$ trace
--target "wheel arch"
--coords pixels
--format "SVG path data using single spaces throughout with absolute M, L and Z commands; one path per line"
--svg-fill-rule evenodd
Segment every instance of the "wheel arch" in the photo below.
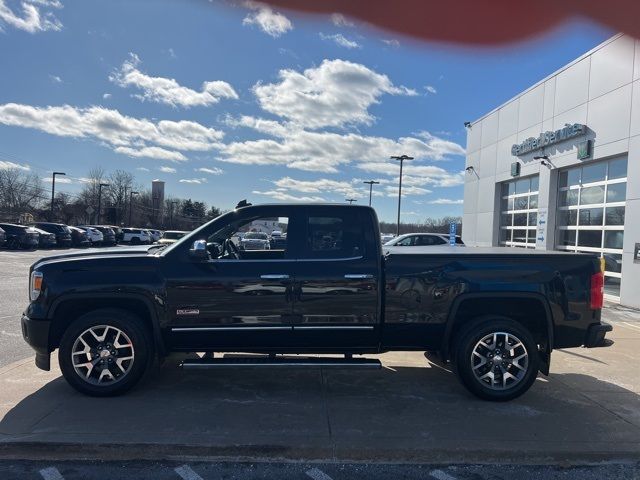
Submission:
M 160 328 L 159 318 L 151 300 L 143 295 L 130 293 L 106 294 L 94 294 L 71 294 L 62 296 L 53 303 L 47 315 L 51 322 L 51 328 L 49 334 L 49 345 L 50 351 L 58 347 L 65 330 L 74 320 L 91 311 L 105 309 L 116 309 L 128 311 L 140 317 L 146 326 L 150 329 L 156 350 L 160 355 L 164 355 L 166 352 Z
M 453 303 L 448 316 L 441 348 L 443 358 L 450 359 L 452 355 L 453 343 L 457 333 L 464 325 L 475 318 L 490 315 L 506 317 L 514 320 L 526 326 L 534 335 L 543 347 L 540 353 L 541 365 L 541 371 L 545 374 L 549 373 L 550 356 L 554 343 L 554 327 L 552 314 L 547 299 L 541 294 L 533 292 L 479 292 L 460 295 Z

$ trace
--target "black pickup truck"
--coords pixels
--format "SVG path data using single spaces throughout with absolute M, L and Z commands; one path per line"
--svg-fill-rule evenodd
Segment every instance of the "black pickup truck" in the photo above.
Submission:
M 338 205 L 243 205 L 207 223 L 169 247 L 116 248 L 95 252 L 62 255 L 41 259 L 30 270 L 30 303 L 22 318 L 23 337 L 35 349 L 37 367 L 50 369 L 50 353 L 57 348 L 61 373 L 72 386 L 88 395 L 105 396 L 122 393 L 134 385 L 153 362 L 173 352 L 203 352 L 184 359 L 183 368 L 217 368 L 233 366 L 380 366 L 377 360 L 352 356 L 398 350 L 428 352 L 428 357 L 452 363 L 462 383 L 475 395 L 490 400 L 510 400 L 529 390 L 539 371 L 548 375 L 552 348 L 600 346 L 611 326 L 601 322 L 603 276 L 598 258 L 587 255 L 499 248 L 426 247 L 422 249 L 387 248 L 381 245 L 376 212 L 369 207 Z M 277 225 L 286 240 L 277 249 L 239 250 L 237 232 L 258 231 L 264 225 Z M 247 352 L 254 355 L 217 355 L 221 352 Z

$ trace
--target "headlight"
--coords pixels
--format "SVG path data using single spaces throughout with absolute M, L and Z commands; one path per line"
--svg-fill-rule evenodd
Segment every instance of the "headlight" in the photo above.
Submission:
M 39 296 L 42 288 L 43 276 L 42 272 L 37 271 L 33 271 L 31 275 L 30 284 L 30 300 L 35 301 Z

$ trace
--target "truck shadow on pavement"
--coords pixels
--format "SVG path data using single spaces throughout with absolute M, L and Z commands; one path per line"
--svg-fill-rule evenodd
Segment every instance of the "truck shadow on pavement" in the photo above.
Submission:
M 76 392 L 59 376 L 17 401 L 0 422 L 0 453 L 7 445 L 25 442 L 45 448 L 50 444 L 67 444 L 86 447 L 131 444 L 169 447 L 175 455 L 196 448 L 214 455 L 228 454 L 254 456 L 256 451 L 285 458 L 339 458 L 389 460 L 416 459 L 435 451 L 465 452 L 467 457 L 477 451 L 508 452 L 517 457 L 538 453 L 542 455 L 576 455 L 580 453 L 638 458 L 640 450 L 640 395 L 619 386 L 585 374 L 561 373 L 539 378 L 527 394 L 511 403 L 494 403 L 478 400 L 467 393 L 450 372 L 432 365 L 392 366 L 377 370 L 349 370 L 293 369 L 265 370 L 241 368 L 203 372 L 185 372 L 177 368 L 174 359 L 149 375 L 143 383 L 124 396 L 111 398 L 90 398 Z M 13 387 L 4 379 L 2 389 Z

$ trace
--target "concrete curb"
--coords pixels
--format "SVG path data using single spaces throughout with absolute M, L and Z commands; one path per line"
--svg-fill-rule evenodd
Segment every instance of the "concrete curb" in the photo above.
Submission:
M 360 449 L 328 447 L 295 447 L 268 445 L 203 446 L 176 444 L 102 444 L 39 442 L 15 442 L 0 443 L 0 460 L 80 460 L 125 461 L 137 460 L 162 461 L 268 462 L 286 462 L 373 463 L 403 463 L 436 465 L 473 464 L 564 465 L 570 466 L 609 463 L 640 463 L 640 444 L 628 445 L 626 451 L 613 454 L 609 451 L 586 449 L 582 451 L 544 450 L 537 451 L 489 450 L 435 449 L 427 450 L 395 450 L 375 448 Z

